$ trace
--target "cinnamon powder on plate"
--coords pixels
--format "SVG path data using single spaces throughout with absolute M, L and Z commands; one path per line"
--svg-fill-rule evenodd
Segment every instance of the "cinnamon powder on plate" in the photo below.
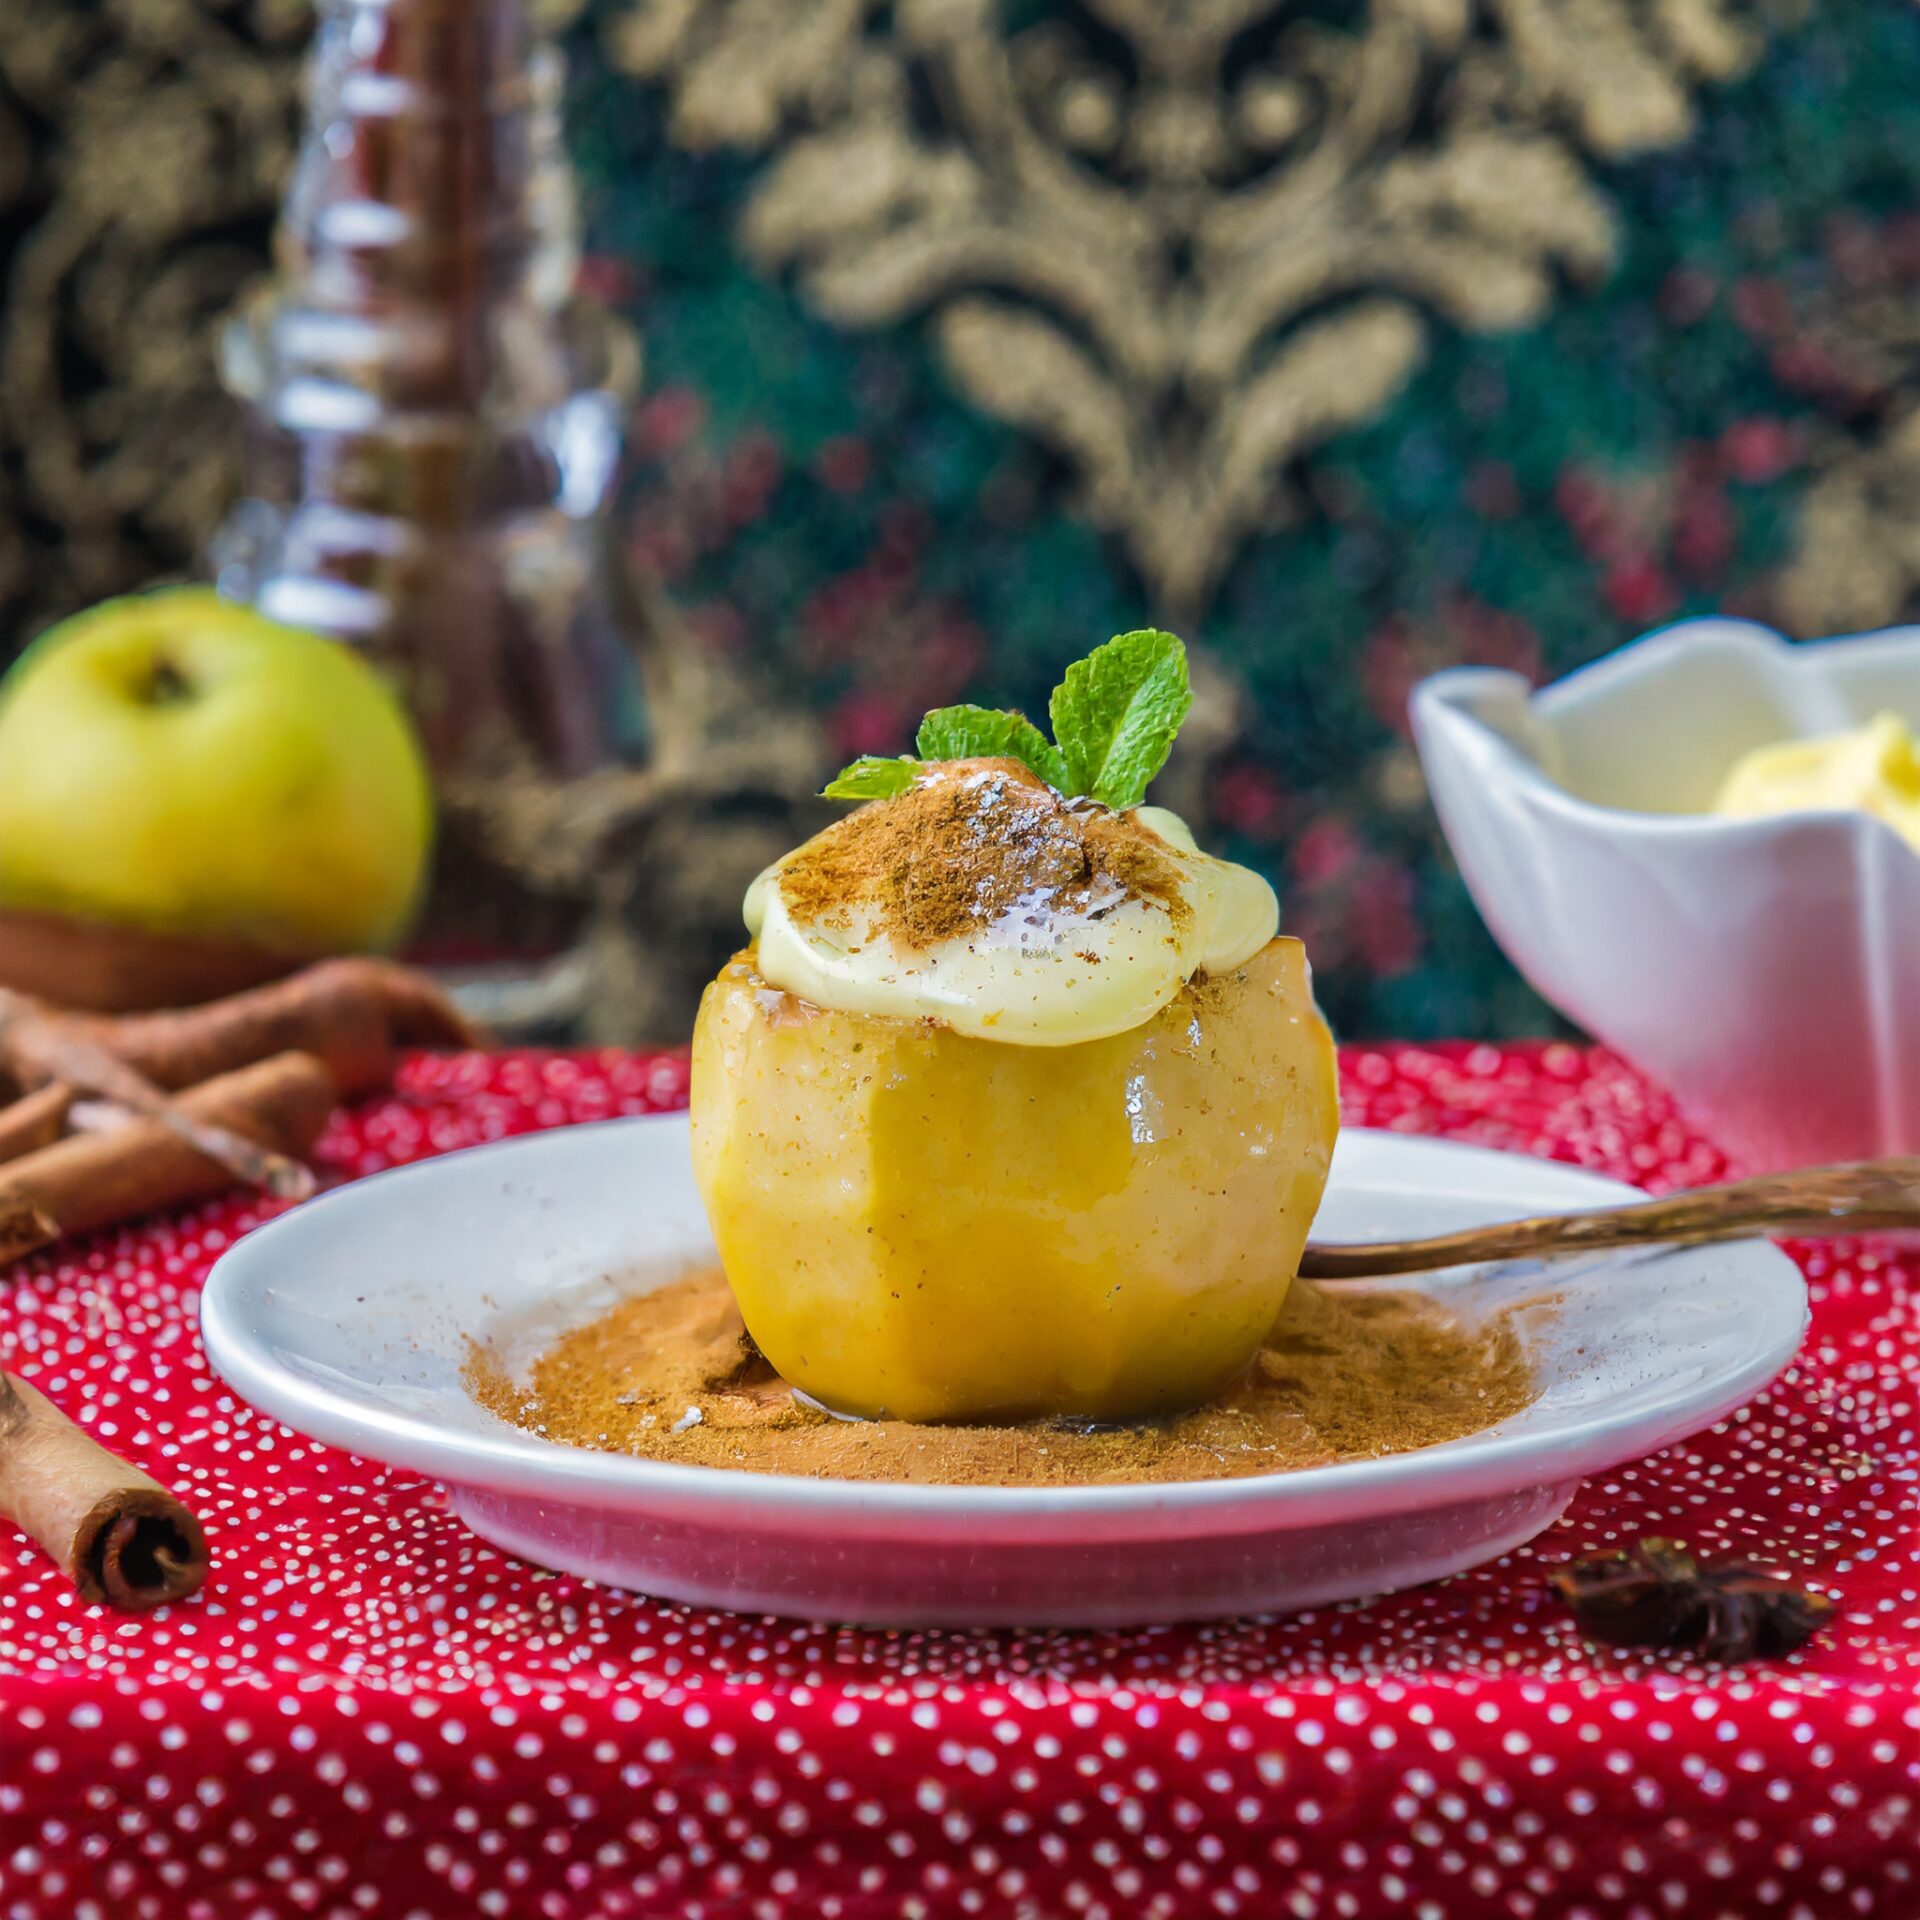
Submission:
M 1057 917 L 1093 918 L 1127 900 L 1144 900 L 1165 910 L 1177 926 L 1190 911 L 1181 890 L 1179 868 L 1162 841 L 1131 817 L 1093 804 L 1065 800 L 1018 762 L 1001 758 L 951 762 L 900 795 L 862 807 L 808 842 L 780 867 L 778 883 L 788 911 L 797 922 L 828 927 L 850 927 L 858 913 L 902 949 L 921 950 L 975 933 L 1029 906 Z
M 796 1398 L 754 1349 L 721 1273 L 711 1269 L 634 1297 L 553 1341 L 519 1379 L 494 1349 L 474 1343 L 466 1378 L 476 1400 L 508 1423 L 554 1441 L 657 1460 L 819 1478 L 963 1485 L 1077 1485 L 1238 1477 L 1392 1454 L 1476 1433 L 1525 1407 L 1537 1392 L 1515 1310 L 1473 1325 L 1412 1291 L 1332 1293 L 1295 1281 L 1276 1326 L 1245 1378 L 1204 1407 L 1168 1419 L 1114 1428 L 1039 1421 L 1007 1426 L 935 1426 L 888 1420 L 840 1420 Z

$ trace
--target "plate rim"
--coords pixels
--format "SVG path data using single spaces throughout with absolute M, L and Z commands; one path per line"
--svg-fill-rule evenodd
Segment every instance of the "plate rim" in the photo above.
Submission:
M 450 1485 L 633 1513 L 654 1510 L 720 1522 L 744 1516 L 793 1531 L 827 1518 L 861 1532 L 897 1533 L 904 1518 L 926 1534 L 997 1522 L 1017 1538 L 1052 1518 L 1150 1524 L 1160 1533 L 1285 1531 L 1394 1514 L 1579 1479 L 1641 1457 L 1715 1424 L 1777 1377 L 1800 1351 L 1811 1318 L 1807 1282 L 1798 1265 L 1770 1240 L 1738 1243 L 1723 1250 L 1744 1256 L 1780 1290 L 1772 1309 L 1790 1308 L 1773 1337 L 1739 1367 L 1620 1415 L 1597 1411 L 1559 1435 L 1478 1436 L 1369 1459 L 1227 1479 L 1056 1487 L 958 1486 L 813 1478 L 641 1459 L 516 1433 L 450 1433 L 419 1413 L 374 1408 L 284 1366 L 245 1332 L 237 1309 L 252 1266 L 271 1265 L 281 1246 L 384 1183 L 427 1182 L 475 1156 L 528 1156 L 563 1151 L 573 1136 L 688 1128 L 685 1110 L 572 1123 L 438 1154 L 354 1179 L 251 1230 L 219 1255 L 201 1287 L 200 1326 L 209 1365 L 252 1408 L 310 1439 Z M 1643 1197 L 1641 1189 L 1584 1168 L 1524 1153 L 1385 1129 L 1345 1128 L 1341 1137 L 1497 1169 L 1503 1164 L 1554 1174 L 1604 1200 Z M 1696 1248 L 1636 1257 L 1685 1257 Z

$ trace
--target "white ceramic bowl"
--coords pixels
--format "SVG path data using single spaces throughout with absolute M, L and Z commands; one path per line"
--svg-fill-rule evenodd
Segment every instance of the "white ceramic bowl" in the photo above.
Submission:
M 1311 1605 L 1427 1581 L 1506 1551 L 1553 1523 L 1580 1480 L 1708 1425 L 1760 1388 L 1795 1352 L 1807 1318 L 1804 1280 L 1790 1259 L 1764 1244 L 1589 1258 L 1542 1273 L 1522 1263 L 1464 1282 L 1471 1269 L 1427 1280 L 1470 1316 L 1552 1290 L 1561 1304 L 1535 1326 L 1532 1353 L 1543 1391 L 1531 1406 L 1483 1434 L 1410 1454 L 1227 1482 L 1064 1489 L 855 1484 L 666 1464 L 553 1444 L 508 1426 L 472 1401 L 461 1375 L 473 1335 L 519 1347 L 714 1254 L 691 1172 L 685 1116 L 600 1122 L 450 1155 L 353 1184 L 246 1235 L 211 1271 L 201 1305 L 208 1356 L 238 1394 L 306 1434 L 447 1482 L 455 1508 L 478 1533 L 523 1557 L 669 1599 L 837 1620 L 936 1625 L 1127 1624 Z M 1632 1189 L 1560 1165 L 1391 1134 L 1355 1132 L 1341 1138 L 1318 1229 L 1332 1238 L 1396 1235 L 1636 1197 Z
M 1727 768 L 1752 746 L 1851 727 L 1888 708 L 1920 721 L 1920 628 L 1797 646 L 1749 623 L 1702 619 L 1655 634 L 1535 694 L 1513 673 L 1461 668 L 1430 677 L 1413 694 L 1413 725 L 1438 814 L 1470 891 L 1495 937 L 1536 990 L 1571 1019 L 1665 1083 L 1715 1137 L 1753 1171 L 1920 1150 L 1920 856 L 1883 822 L 1858 812 L 1816 810 L 1742 822 L 1705 814 Z

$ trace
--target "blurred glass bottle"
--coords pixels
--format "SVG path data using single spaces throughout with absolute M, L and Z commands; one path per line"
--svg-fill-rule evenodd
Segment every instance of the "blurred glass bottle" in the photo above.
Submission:
M 230 324 L 223 342 L 223 378 L 245 406 L 245 494 L 217 539 L 212 558 L 222 591 L 360 648 L 391 671 L 408 695 L 446 799 L 442 855 L 421 938 L 428 953 L 475 947 L 553 948 L 566 941 L 567 903 L 517 893 L 470 831 L 460 796 L 518 780 L 572 778 L 643 751 L 644 710 L 611 516 L 640 355 L 632 331 L 575 292 L 578 245 L 572 174 L 560 141 L 561 60 L 518 0 L 320 0 L 303 143 L 276 237 L 275 276 Z

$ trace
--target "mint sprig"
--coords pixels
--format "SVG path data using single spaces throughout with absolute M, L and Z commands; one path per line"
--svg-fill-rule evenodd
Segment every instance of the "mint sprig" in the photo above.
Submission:
M 1086 796 L 1117 810 L 1138 805 L 1169 755 L 1175 737 L 1193 702 L 1184 643 L 1170 633 L 1148 629 L 1121 634 L 1070 667 L 1049 700 L 1054 740 L 1020 713 L 963 704 L 934 710 L 920 723 L 914 756 L 866 756 L 850 764 L 824 790 L 825 797 L 861 800 L 890 797 L 910 789 L 926 762 L 975 757 L 1012 757 L 1067 797 Z

